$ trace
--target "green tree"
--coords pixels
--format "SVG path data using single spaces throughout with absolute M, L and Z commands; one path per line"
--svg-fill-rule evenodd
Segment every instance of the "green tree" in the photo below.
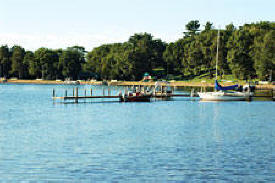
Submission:
M 93 75 L 96 75 L 96 78 L 99 79 L 106 77 L 103 75 L 102 77 L 102 70 L 103 58 L 105 58 L 108 54 L 110 52 L 111 46 L 109 45 L 102 45 L 102 46 L 94 48 L 93 50 L 86 55 L 86 59 L 87 61 L 85 65 L 85 70 L 91 73 L 93 73 Z
M 69 47 L 64 50 L 60 49 L 54 50 L 47 48 L 39 48 L 33 53 L 29 51 L 25 52 L 24 48 L 15 46 L 10 49 L 6 46 L 0 46 L 0 76 L 15 76 L 21 78 L 41 78 L 48 79 L 65 78 L 69 77 L 73 79 L 84 78 L 135 80 L 140 80 L 145 72 L 153 73 L 157 70 L 166 70 L 168 74 L 188 79 L 195 76 L 208 73 L 212 77 L 215 69 L 217 41 L 217 30 L 213 29 L 213 24 L 208 21 L 203 31 L 199 31 L 200 25 L 198 20 L 192 20 L 186 26 L 185 37 L 167 44 L 159 39 L 154 39 L 152 35 L 148 33 L 141 33 L 132 35 L 127 42 L 102 45 L 87 53 L 84 47 L 78 46 Z M 261 79 L 267 79 L 272 71 L 274 72 L 274 37 L 275 22 L 262 21 L 257 23 L 245 24 L 237 28 L 232 24 L 226 25 L 225 30 L 220 30 L 220 38 L 218 58 L 218 67 L 219 75 L 233 74 L 234 77 L 240 79 L 247 79 L 257 77 Z
M 202 61 L 201 70 L 209 73 L 211 77 L 213 76 L 213 72 L 212 72 L 215 68 L 216 62 L 215 57 L 216 59 L 216 50 L 217 44 L 216 46 L 217 35 L 217 31 L 215 30 L 208 30 L 210 31 L 205 32 L 207 31 L 202 32 L 198 38 L 198 41 L 200 44 L 201 49 L 202 53 Z
M 188 32 L 184 32 L 184 35 L 188 37 L 189 36 L 194 36 L 199 30 L 200 25 L 198 20 L 193 20 L 189 22 L 185 27 L 187 31 Z
M 66 78 L 70 78 L 75 80 L 78 79 L 79 79 L 79 75 L 81 71 L 82 67 L 80 66 L 85 62 L 84 57 L 84 49 L 82 46 L 80 50 L 79 47 L 70 47 L 65 50 L 64 50 L 60 56 L 59 61 L 58 68 L 62 71 L 62 75 Z
M 140 80 L 145 72 L 152 72 L 153 67 L 154 68 L 163 67 L 164 63 L 162 55 L 167 45 L 160 40 L 159 39 L 155 40 L 151 34 L 145 33 L 141 33 L 143 34 L 136 34 L 132 36 L 129 38 L 129 42 L 132 46 L 132 52 L 129 59 L 132 61 L 133 65 L 134 73 L 135 71 L 134 78 L 136 80 Z
M 166 49 L 163 53 L 163 58 L 165 62 L 166 66 L 166 70 L 167 74 L 179 74 L 181 69 L 181 56 L 180 56 L 178 51 L 181 49 L 181 45 L 177 42 L 178 43 L 170 43 L 166 48 Z
M 238 30 L 240 31 L 234 31 L 234 32 L 227 43 L 228 52 L 227 57 L 228 63 L 233 75 L 237 78 L 240 79 L 250 79 L 252 75 L 256 74 L 255 73 L 255 69 L 253 67 L 253 61 L 249 54 L 250 52 L 251 47 L 253 43 L 253 38 L 249 33 L 249 32 L 242 30 Z
M 58 74 L 58 61 L 59 57 L 58 56 L 58 52 L 47 48 L 40 48 L 34 52 L 34 57 L 36 61 L 36 63 L 34 63 L 34 71 L 39 71 L 38 76 L 42 78 L 43 79 L 56 79 Z
M 34 53 L 30 51 L 27 51 L 24 57 L 23 63 L 27 69 L 26 68 L 27 74 L 25 74 L 32 78 L 37 78 L 39 72 L 38 70 L 38 66 L 36 61 L 34 57 Z
M 18 77 L 19 79 L 24 78 L 24 73 L 25 73 L 24 69 L 25 69 L 23 62 L 24 57 L 25 53 L 25 52 L 24 48 L 23 48 L 19 46 L 13 46 L 12 49 L 12 55 L 11 60 L 12 62 L 11 67 L 11 71 L 10 71 L 12 75 Z
M 9 75 L 10 67 L 11 69 L 10 54 L 9 49 L 7 45 L 3 46 L 1 46 L 0 49 L 0 77 L 8 77 Z
M 213 23 L 210 23 L 210 21 L 207 21 L 205 27 L 205 31 L 209 31 L 213 29 Z
M 227 35 L 231 36 L 234 31 L 236 30 L 235 26 L 231 23 L 231 24 L 226 25 L 226 31 Z
M 270 74 L 275 71 L 275 46 L 274 48 L 275 42 L 275 31 L 273 30 L 270 31 L 262 36 L 257 37 L 254 42 L 255 46 L 254 54 L 253 54 L 255 62 L 254 61 L 254 65 L 256 72 L 257 76 L 262 80 L 268 79 L 267 76 L 271 77 L 270 76 Z

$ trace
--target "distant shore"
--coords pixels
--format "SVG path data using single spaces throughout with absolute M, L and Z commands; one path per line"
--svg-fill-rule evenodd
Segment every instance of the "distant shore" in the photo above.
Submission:
M 80 81 L 80 84 L 83 85 L 87 84 L 88 85 L 101 85 L 120 86 L 124 86 L 141 85 L 150 86 L 155 85 L 155 81 L 150 82 L 134 81 L 110 81 L 106 82 L 102 81 Z M 6 81 L 3 83 L 20 84 L 36 84 L 55 85 L 62 85 L 67 84 L 66 82 L 59 80 L 21 80 L 17 79 L 17 80 L 10 79 Z M 207 82 L 189 81 L 172 81 L 168 83 L 171 85 L 169 86 L 182 87 L 202 87 L 200 86 L 209 87 L 214 87 L 214 83 Z M 266 84 L 264 85 L 256 85 L 256 89 L 260 89 L 275 90 L 275 86 L 271 84 Z M 222 83 L 222 85 L 232 85 L 232 83 Z M 243 84 L 245 83 L 241 83 L 239 84 Z
M 147 82 L 141 81 L 106 81 L 108 82 L 102 81 L 80 81 L 78 82 L 82 85 L 88 84 L 89 85 L 102 85 L 121 86 L 126 86 L 139 85 L 150 86 L 155 85 L 156 82 L 154 81 Z M 15 79 L 17 80 L 12 79 L 8 79 L 5 83 L 20 84 L 56 84 L 58 85 L 67 84 L 67 83 L 61 80 L 27 80 Z M 214 87 L 214 85 L 213 83 L 203 82 L 205 83 L 200 82 L 184 81 L 173 81 L 168 83 L 170 83 L 170 86 L 190 86 L 197 87 L 203 86 L 210 87 Z M 164 83 L 159 83 L 164 85 L 166 83 L 162 82 Z
M 17 80 L 12 79 L 9 79 L 3 83 L 19 84 L 33 84 L 50 85 L 60 85 L 69 84 L 61 80 L 27 80 L 15 79 Z M 93 81 L 95 82 L 89 81 L 81 81 L 80 84 L 84 84 L 97 85 L 102 85 L 102 82 L 100 81 Z

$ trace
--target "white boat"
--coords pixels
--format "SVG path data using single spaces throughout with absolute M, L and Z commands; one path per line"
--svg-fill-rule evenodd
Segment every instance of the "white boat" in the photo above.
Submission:
M 205 101 L 240 101 L 249 100 L 250 95 L 251 97 L 251 92 L 249 91 L 244 92 L 236 91 L 227 91 L 229 90 L 233 90 L 239 86 L 237 85 L 223 87 L 218 83 L 217 78 L 218 73 L 217 72 L 218 58 L 218 54 L 219 36 L 220 32 L 218 29 L 217 44 L 216 65 L 216 72 L 215 91 L 213 92 L 198 92 L 198 94 L 200 98 L 200 100 Z
M 79 81 L 75 81 L 71 80 L 68 78 L 66 78 L 64 82 L 64 84 L 69 85 L 80 85 L 80 82 Z
M 212 92 L 199 92 L 198 94 L 200 98 L 200 100 L 205 101 L 242 101 L 249 100 L 250 94 L 245 92 L 235 92 L 237 91 L 231 92 L 219 91 L 216 91 Z

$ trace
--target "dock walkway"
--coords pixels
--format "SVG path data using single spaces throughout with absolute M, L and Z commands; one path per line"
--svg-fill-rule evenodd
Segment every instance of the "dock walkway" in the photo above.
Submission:
M 76 104 L 77 102 L 78 104 L 78 100 L 85 99 L 119 99 L 119 101 L 124 101 L 123 99 L 124 95 L 123 96 L 122 91 L 117 95 L 111 95 L 111 92 L 109 88 L 108 89 L 108 95 L 105 95 L 105 91 L 103 89 L 102 91 L 102 95 L 92 95 L 93 93 L 92 88 L 90 95 L 86 95 L 86 89 L 85 91 L 85 95 L 83 96 L 79 96 L 78 92 L 78 88 L 73 88 L 73 95 L 71 96 L 67 96 L 67 90 L 65 90 L 65 95 L 63 96 L 56 96 L 56 92 L 54 88 L 53 90 L 52 97 L 53 100 L 65 100 L 63 101 L 70 100 L 74 100 Z M 197 96 L 191 93 L 181 94 L 168 93 L 163 91 L 162 90 L 161 93 L 152 92 L 152 91 L 150 92 L 145 92 L 145 95 L 150 96 L 150 98 L 164 98 L 183 97 L 195 97 Z M 124 94 L 127 93 L 128 91 L 129 90 L 125 89 Z M 142 97 L 141 95 L 140 97 Z

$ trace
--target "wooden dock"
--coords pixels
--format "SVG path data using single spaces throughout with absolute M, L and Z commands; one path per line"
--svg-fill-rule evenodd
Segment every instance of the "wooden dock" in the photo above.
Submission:
M 79 97 L 73 96 L 68 96 L 66 97 L 53 97 L 53 99 L 63 99 L 66 100 L 79 98 L 77 99 L 88 99 L 103 98 L 119 98 L 122 96 L 77 96 Z
M 70 96 L 58 97 L 53 97 L 53 99 L 62 99 L 66 100 L 79 98 L 77 99 L 88 99 L 103 98 L 121 98 L 121 96 L 117 96 L 119 95 L 115 96 L 76 96 L 78 97 L 74 96 Z M 165 94 L 161 95 L 152 95 L 151 98 L 158 98 L 173 97 L 190 97 L 190 95 L 186 94 L 170 94 L 166 95 Z
M 87 95 L 87 91 L 85 88 L 84 92 L 84 96 L 79 96 L 79 89 L 77 88 L 73 88 L 73 94 L 72 96 L 68 96 L 68 92 L 66 89 L 64 96 L 56 96 L 56 92 L 54 88 L 52 94 L 52 99 L 55 100 L 65 100 L 63 101 L 70 100 L 74 100 L 75 103 L 78 103 L 79 100 L 84 99 L 119 99 L 119 101 L 124 101 L 123 98 L 123 93 L 121 90 L 118 95 L 111 95 L 111 91 L 109 87 L 106 96 L 104 88 L 102 91 L 102 95 L 93 95 L 93 91 L 94 90 L 90 89 L 90 95 Z M 168 93 L 163 90 L 162 89 L 160 93 L 152 92 L 154 91 L 149 92 L 145 92 L 145 94 L 150 95 L 150 98 L 163 98 L 182 97 L 194 97 L 197 95 L 184 94 L 180 94 Z M 124 94 L 128 92 L 128 88 L 125 88 L 124 93 Z

